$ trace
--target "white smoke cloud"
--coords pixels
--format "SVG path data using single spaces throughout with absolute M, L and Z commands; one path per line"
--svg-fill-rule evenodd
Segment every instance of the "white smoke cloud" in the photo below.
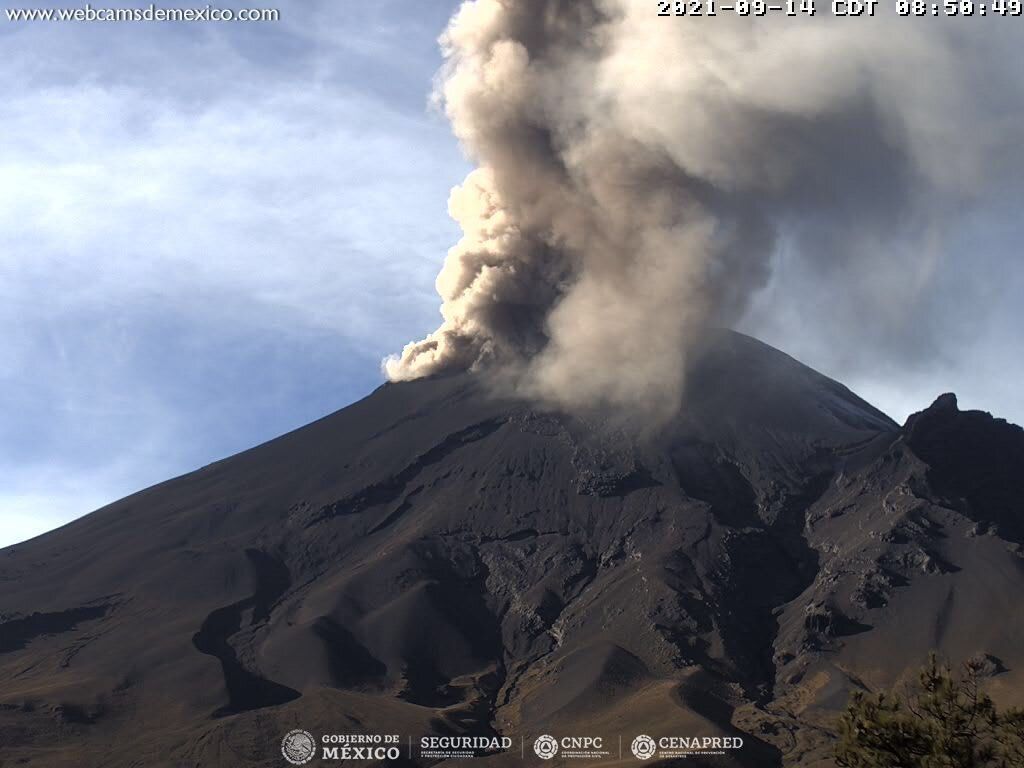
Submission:
M 479 0 L 463 3 L 442 39 L 447 62 L 438 92 L 458 138 L 479 167 L 452 195 L 449 209 L 464 231 L 437 280 L 444 323 L 385 364 L 392 381 L 494 365 L 515 369 L 527 391 L 565 405 L 637 406 L 657 416 L 670 415 L 679 401 L 689 352 L 707 325 L 737 323 L 767 279 L 780 241 L 795 253 L 803 267 L 842 280 L 872 308 L 901 290 L 904 308 L 928 288 L 947 229 L 958 213 L 1020 171 L 1015 141 L 1023 104 L 1019 83 L 1003 75 L 1012 40 L 998 20 L 900 19 L 883 9 L 875 19 L 807 18 L 657 18 L 652 4 L 618 0 Z M 896 334 L 907 317 L 895 310 L 887 320 Z

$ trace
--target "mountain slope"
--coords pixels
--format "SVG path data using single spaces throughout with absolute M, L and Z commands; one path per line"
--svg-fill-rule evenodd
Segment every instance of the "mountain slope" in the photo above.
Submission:
M 981 414 L 959 412 L 947 396 L 902 429 L 840 385 L 751 338 L 724 332 L 710 341 L 691 373 L 681 414 L 670 426 L 642 438 L 607 424 L 496 396 L 480 376 L 464 374 L 383 386 L 361 402 L 281 438 L 123 500 L 43 537 L 0 552 L 0 765 L 281 765 L 280 738 L 293 727 L 326 733 L 603 735 L 610 744 L 620 735 L 739 735 L 745 747 L 719 759 L 729 765 L 819 764 L 827 748 L 827 726 L 851 686 L 887 684 L 935 646 L 957 659 L 984 653 L 992 658 L 994 693 L 1011 699 L 1022 686 L 1024 565 L 1020 550 L 1021 430 Z M 487 758 L 495 764 L 520 762 L 518 754 Z

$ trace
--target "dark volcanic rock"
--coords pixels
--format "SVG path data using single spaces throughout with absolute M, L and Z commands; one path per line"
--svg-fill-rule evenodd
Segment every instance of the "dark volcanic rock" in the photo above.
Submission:
M 0 763 L 52 766 L 280 765 L 280 737 L 295 727 L 319 733 L 602 735 L 611 743 L 638 735 L 742 735 L 748 745 L 723 765 L 823 764 L 834 714 L 851 688 L 888 684 L 936 647 L 953 659 L 987 659 L 994 696 L 1022 690 L 1024 565 L 1006 540 L 1020 541 L 1021 430 L 982 414 L 960 413 L 948 396 L 910 420 L 904 430 L 840 385 L 751 338 L 724 332 L 710 341 L 693 367 L 678 419 L 655 433 L 629 434 L 591 414 L 585 419 L 494 394 L 483 376 L 463 374 L 384 386 L 359 403 L 269 443 L 127 498 L 46 536 L 0 552 Z M 519 764 L 518 754 L 485 758 L 491 764 Z
M 929 465 L 928 480 L 935 492 L 979 523 L 996 526 L 1003 537 L 1018 542 L 1024 542 L 1024 435 L 1024 429 L 981 411 L 959 411 L 955 394 L 942 394 L 927 410 L 909 416 L 904 429 L 907 443 L 918 456 Z

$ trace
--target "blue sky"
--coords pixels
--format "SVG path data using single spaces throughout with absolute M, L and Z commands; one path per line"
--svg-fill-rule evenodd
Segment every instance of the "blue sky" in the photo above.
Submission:
M 0 545 L 23 539 L 136 490 L 273 437 L 361 397 L 381 382 L 380 359 L 436 323 L 438 301 L 432 285 L 441 258 L 459 234 L 445 212 L 448 191 L 469 170 L 443 118 L 428 106 L 433 74 L 441 62 L 436 40 L 453 5 L 399 2 L 351 3 L 307 2 L 282 9 L 282 21 L 268 24 L 13 24 L 0 19 L 0 43 L 6 60 L 0 109 L 0 324 L 5 330 L 0 350 Z
M 456 3 L 387 0 L 367 4 L 306 0 L 282 5 L 280 22 L 255 24 L 0 24 L 5 71 L 0 90 L 0 399 L 0 546 L 28 538 L 148 485 L 259 443 L 350 403 L 381 383 L 380 360 L 437 326 L 439 301 L 432 285 L 445 253 L 460 235 L 445 211 L 448 192 L 470 170 L 443 117 L 428 105 L 440 55 L 435 41 Z M 1024 279 L 1015 259 L 1022 228 L 1010 204 L 973 217 L 959 237 L 960 255 L 934 295 L 933 315 L 949 323 L 943 347 L 874 355 L 870 337 L 828 333 L 830 297 L 809 297 L 783 263 L 760 301 L 774 310 L 752 312 L 743 328 L 846 383 L 900 420 L 947 389 L 960 392 L 962 403 L 1024 422 L 1019 336 Z M 808 332 L 810 312 L 819 332 Z

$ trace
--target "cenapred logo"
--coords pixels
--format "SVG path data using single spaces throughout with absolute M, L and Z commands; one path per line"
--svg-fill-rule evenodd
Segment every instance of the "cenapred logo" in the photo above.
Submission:
M 552 735 L 542 735 L 535 740 L 534 745 L 534 750 L 538 757 L 545 760 L 550 759 L 557 755 L 558 751 L 558 742 Z
M 312 760 L 316 753 L 316 741 L 310 732 L 300 729 L 296 729 L 287 733 L 283 739 L 281 747 L 282 754 L 286 761 L 293 765 L 303 765 Z
M 636 737 L 631 744 L 631 751 L 636 758 L 642 760 L 647 760 L 653 757 L 657 750 L 657 745 L 654 739 L 647 735 L 642 734 Z
M 647 760 L 655 756 L 661 759 L 684 758 L 699 756 L 724 755 L 729 750 L 738 750 L 743 748 L 743 739 L 739 737 L 701 736 L 663 736 L 656 740 L 645 733 L 636 737 L 631 744 L 631 750 L 636 759 Z

